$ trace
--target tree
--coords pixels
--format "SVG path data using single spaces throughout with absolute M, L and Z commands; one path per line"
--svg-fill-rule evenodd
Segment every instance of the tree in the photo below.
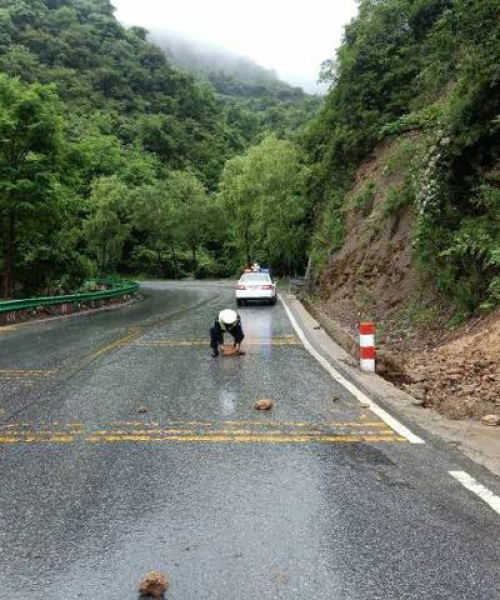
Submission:
M 58 112 L 58 100 L 51 87 L 36 85 L 26 87 L 18 80 L 0 74 L 0 220 L 2 224 L 0 235 L 3 263 L 3 288 L 5 297 L 11 297 L 15 275 L 16 264 L 19 258 L 19 246 L 21 239 L 27 239 L 34 230 L 38 236 L 49 236 L 58 211 L 57 181 L 61 174 L 62 161 L 61 122 Z
M 244 156 L 238 156 L 228 161 L 225 166 L 221 180 L 219 196 L 221 204 L 226 207 L 226 212 L 231 215 L 231 234 L 240 255 L 244 258 L 245 264 L 252 264 L 253 242 L 251 233 L 254 208 L 256 201 L 254 188 L 249 184 L 248 177 L 249 160 Z
M 94 182 L 89 202 L 89 215 L 84 224 L 84 228 L 90 253 L 95 257 L 100 274 L 108 272 L 121 260 L 123 247 L 130 230 L 130 225 L 126 222 L 127 214 L 128 196 L 129 192 L 127 186 L 115 176 L 98 179 Z
M 166 250 L 171 249 L 175 272 L 178 272 L 175 248 L 176 238 L 176 227 L 178 220 L 178 210 L 171 199 L 168 188 L 165 182 L 155 181 L 155 182 L 135 188 L 131 194 L 130 201 L 130 213 L 134 228 L 139 232 L 147 248 L 155 252 L 157 256 L 159 273 L 163 271 L 163 254 Z
M 260 144 L 250 149 L 247 154 L 229 161 L 223 173 L 220 191 L 220 198 L 232 217 L 233 235 L 247 264 L 255 259 L 271 264 L 277 271 L 290 273 L 304 264 L 306 252 L 306 245 L 304 223 L 308 206 L 305 194 L 305 183 L 307 176 L 307 170 L 296 147 L 289 141 L 278 140 L 274 135 L 269 135 Z
M 204 187 L 192 172 L 186 171 L 176 171 L 171 174 L 168 183 L 169 196 L 178 213 L 178 223 L 176 236 L 180 243 L 188 246 L 192 254 L 192 265 L 193 275 L 197 275 L 197 250 L 208 238 L 213 225 L 208 195 Z

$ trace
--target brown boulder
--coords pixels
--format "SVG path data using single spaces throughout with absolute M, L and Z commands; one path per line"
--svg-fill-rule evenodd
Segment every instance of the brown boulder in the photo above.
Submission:
M 139 594 L 149 596 L 157 600 L 161 599 L 162 595 L 166 592 L 169 586 L 169 580 L 165 574 L 159 571 L 152 571 L 145 576 L 141 581 L 139 585 Z
M 257 401 L 256 401 L 254 406 L 256 410 L 270 410 L 273 406 L 274 404 L 272 400 L 268 399 L 261 399 Z
M 492 426 L 497 427 L 495 426 L 500 426 L 500 416 L 494 415 L 486 415 L 481 419 L 481 423 L 486 426 Z

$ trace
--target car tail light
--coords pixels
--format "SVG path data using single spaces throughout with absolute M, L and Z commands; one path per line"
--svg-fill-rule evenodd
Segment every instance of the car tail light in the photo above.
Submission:
M 244 284 L 237 284 L 236 286 L 236 290 L 245 290 L 246 288 Z
M 269 290 L 273 289 L 273 286 L 271 285 L 262 285 L 261 288 L 263 290 Z

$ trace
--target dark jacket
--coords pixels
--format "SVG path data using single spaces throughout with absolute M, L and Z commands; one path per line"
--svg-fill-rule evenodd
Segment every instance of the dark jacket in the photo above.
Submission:
M 215 324 L 211 330 L 211 340 L 216 343 L 220 345 L 224 343 L 224 333 L 229 333 L 234 339 L 234 344 L 241 344 L 245 336 L 242 329 L 240 316 L 235 324 L 230 326 L 226 325 L 222 325 L 216 318 Z

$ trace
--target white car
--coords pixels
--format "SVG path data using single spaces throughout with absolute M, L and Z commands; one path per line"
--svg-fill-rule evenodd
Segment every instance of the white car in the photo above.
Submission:
M 276 284 L 271 278 L 270 274 L 259 272 L 254 273 L 246 273 L 242 275 L 235 288 L 237 305 L 240 306 L 250 300 L 261 300 L 266 301 L 273 306 L 277 299 Z

